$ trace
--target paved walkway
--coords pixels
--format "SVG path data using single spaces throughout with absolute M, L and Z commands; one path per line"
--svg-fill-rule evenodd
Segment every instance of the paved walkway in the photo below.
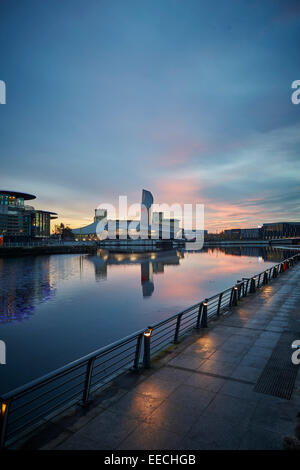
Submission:
M 300 379 L 298 374 L 292 395 L 289 400 L 266 394 L 255 392 L 254 387 L 284 331 L 293 331 L 296 339 L 300 339 L 300 263 L 254 294 L 243 300 L 229 315 L 211 323 L 206 331 L 196 332 L 157 361 L 151 370 L 136 374 L 127 374 L 115 381 L 113 385 L 98 396 L 88 410 L 79 407 L 49 424 L 24 446 L 28 448 L 57 449 L 128 449 L 181 449 L 185 450 L 206 449 L 280 449 L 283 437 L 294 433 L 296 415 L 300 410 Z M 289 345 L 287 354 L 293 353 Z

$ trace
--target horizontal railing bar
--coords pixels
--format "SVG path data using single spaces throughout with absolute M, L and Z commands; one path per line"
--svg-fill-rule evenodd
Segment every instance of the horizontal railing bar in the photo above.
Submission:
M 108 368 L 112 368 L 113 366 L 121 361 L 123 361 L 129 357 L 132 357 L 134 360 L 134 352 L 129 354 L 128 354 L 123 357 L 121 357 L 120 356 L 119 361 L 116 361 L 111 364 L 110 365 L 103 368 L 103 371 L 107 370 Z M 96 369 L 96 366 L 93 368 Z M 98 371 L 97 374 L 99 373 Z M 94 376 L 96 375 L 95 373 Z M 101 363 L 100 365 L 102 365 Z
M 170 331 L 170 326 L 166 326 L 165 328 L 162 328 L 154 330 L 152 334 L 151 338 L 155 338 L 161 333 L 166 330 Z M 174 322 L 172 326 L 176 327 L 176 322 Z
M 74 388 L 79 386 L 85 383 L 84 379 L 83 381 L 82 381 L 78 384 L 75 385 L 77 386 L 70 387 L 66 390 L 57 395 L 56 395 L 52 397 L 48 400 L 41 403 L 37 406 L 31 409 L 22 415 L 17 417 L 12 421 L 9 421 L 9 424 L 12 425 L 16 422 L 35 411 L 46 405 L 54 400 L 59 398 L 64 395 L 71 390 L 75 389 Z M 81 390 L 82 392 L 82 387 Z
M 35 397 L 31 400 L 27 401 L 28 402 L 23 403 L 17 407 L 10 410 L 10 414 L 12 414 L 14 413 L 21 408 L 22 408 L 29 405 L 30 404 L 38 398 L 40 399 L 41 398 L 51 392 L 58 389 L 64 385 L 65 385 L 70 382 L 76 380 L 76 379 L 85 375 L 85 371 L 84 371 L 80 374 L 78 374 L 74 377 L 69 378 L 69 379 L 62 383 L 57 385 L 57 386 L 50 389 L 46 391 L 42 394 Z
M 132 350 L 133 354 L 135 351 L 136 346 L 134 343 L 134 345 L 124 350 L 123 350 L 117 354 L 114 355 L 108 358 L 104 361 L 98 363 L 94 365 L 94 368 L 96 368 L 104 364 L 105 364 L 110 361 L 117 357 L 120 358 L 120 355 L 122 358 L 122 354 L 128 352 L 126 351 Z
M 171 337 L 173 335 L 175 331 L 176 325 L 174 325 L 174 329 L 169 329 L 163 334 L 158 335 L 153 337 L 152 339 L 151 337 L 151 344 L 155 343 L 155 342 L 163 337 L 164 337 L 168 334 L 170 334 Z
M 56 404 L 55 406 L 51 408 L 45 413 L 41 413 L 37 416 L 33 418 L 30 422 L 25 423 L 24 425 L 20 426 L 16 429 L 12 430 L 11 433 L 8 433 L 7 438 L 11 437 L 22 429 L 25 428 L 38 420 L 40 420 L 44 417 L 50 414 L 57 408 Z M 82 394 L 82 390 L 78 391 L 80 392 L 77 392 L 70 397 L 69 397 L 64 401 L 60 403 L 58 411 L 60 410 L 64 403 L 71 401 L 74 397 L 79 395 Z
M 191 318 L 181 322 L 180 330 L 183 329 L 181 328 L 187 324 L 194 324 L 195 322 L 196 317 L 192 317 L 194 318 Z
M 127 364 L 135 362 L 133 357 L 132 361 L 127 361 L 126 363 L 122 363 L 121 366 L 115 369 L 112 369 L 108 374 L 101 377 L 101 381 L 102 380 L 107 377 L 108 377 L 113 373 L 121 369 L 124 369 Z M 106 371 L 107 369 L 102 370 L 104 371 L 100 371 L 93 375 L 92 380 L 100 374 Z M 95 385 L 95 384 L 96 383 L 92 384 Z

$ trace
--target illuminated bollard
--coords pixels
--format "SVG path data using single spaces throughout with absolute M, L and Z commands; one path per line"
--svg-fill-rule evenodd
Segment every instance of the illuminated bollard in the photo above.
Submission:
M 203 328 L 207 328 L 208 324 L 207 323 L 207 313 L 208 299 L 206 299 L 203 303 L 202 315 L 201 320 L 201 327 Z
M 0 415 L 0 449 L 3 449 L 5 445 L 6 434 L 8 417 L 9 405 L 11 403 L 4 401 L 1 402 Z
M 234 286 L 232 296 L 232 306 L 237 306 L 238 294 L 238 287 L 236 286 Z
M 238 301 L 240 300 L 242 292 L 243 292 L 243 297 L 244 295 L 244 282 L 243 284 L 242 280 L 237 280 L 238 294 Z
M 150 343 L 152 331 L 153 330 L 151 327 L 147 327 L 149 328 L 144 332 L 144 352 L 143 363 L 145 368 L 148 369 L 151 367 L 151 360 Z

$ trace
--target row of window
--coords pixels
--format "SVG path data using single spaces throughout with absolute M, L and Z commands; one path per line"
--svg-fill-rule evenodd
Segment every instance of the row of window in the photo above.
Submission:
M 8 205 L 13 206 L 24 207 L 24 198 L 16 198 L 15 196 L 11 196 L 3 194 L 0 194 L 0 205 Z

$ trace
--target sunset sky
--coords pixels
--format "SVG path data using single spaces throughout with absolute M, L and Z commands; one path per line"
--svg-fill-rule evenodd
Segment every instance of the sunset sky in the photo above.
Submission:
M 205 228 L 212 231 L 234 227 L 255 227 L 265 222 L 299 220 L 300 196 L 300 106 L 291 103 L 291 83 L 300 78 L 300 2 L 296 0 L 230 0 L 224 1 L 170 0 L 0 0 L 0 79 L 7 83 L 7 105 L 0 105 L 0 188 L 36 194 L 35 207 L 59 212 L 59 220 L 74 228 L 92 222 L 94 209 L 103 202 L 117 203 L 118 195 L 127 195 L 130 203 L 140 202 L 142 188 L 151 190 L 156 203 L 201 203 L 205 205 Z

